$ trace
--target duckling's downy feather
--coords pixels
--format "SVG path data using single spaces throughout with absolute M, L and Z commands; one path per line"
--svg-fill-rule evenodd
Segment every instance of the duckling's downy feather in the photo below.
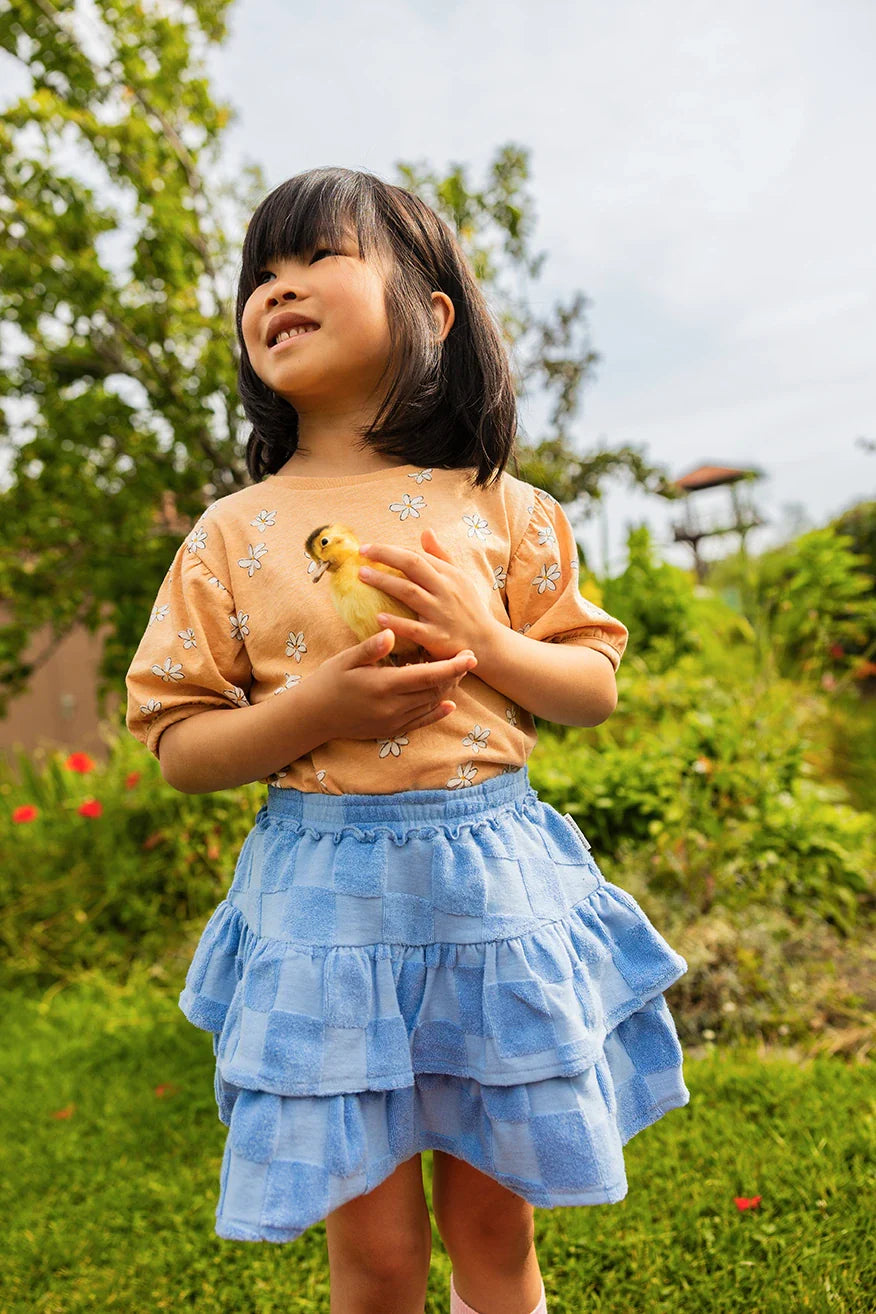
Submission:
M 318 584 L 324 574 L 328 574 L 330 596 L 336 611 L 360 641 L 378 633 L 384 627 L 377 620 L 378 612 L 384 612 L 417 620 L 417 614 L 398 599 L 380 589 L 359 579 L 358 571 L 365 562 L 375 570 L 404 579 L 404 572 L 363 557 L 359 551 L 359 540 L 350 527 L 335 522 L 315 528 L 306 538 L 305 551 L 318 564 L 312 578 Z M 396 665 L 424 659 L 424 651 L 420 645 L 408 638 L 396 634 L 392 652 L 381 661 Z

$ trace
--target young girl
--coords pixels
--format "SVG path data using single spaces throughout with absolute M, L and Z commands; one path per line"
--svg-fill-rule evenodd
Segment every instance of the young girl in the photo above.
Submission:
M 622 1145 L 665 1113 L 689 1102 L 676 1028 L 662 993 L 688 969 L 627 892 L 605 880 L 577 823 L 539 798 L 527 775 L 537 716 L 568 725 L 597 726 L 615 710 L 615 676 L 629 636 L 624 625 L 579 594 L 575 537 L 558 502 L 504 470 L 514 453 L 515 394 L 503 340 L 452 232 L 423 201 L 365 172 L 313 169 L 278 186 L 255 211 L 245 239 L 237 304 L 240 397 L 252 428 L 246 460 L 253 483 L 212 503 L 177 550 L 127 675 L 127 728 L 159 758 L 164 779 L 183 792 L 202 793 L 260 780 L 268 793 L 238 856 L 232 885 L 206 925 L 179 1000 L 187 1019 L 213 1034 L 219 1119 L 227 1126 L 215 1230 L 224 1239 L 289 1242 L 325 1219 L 333 1314 L 422 1314 L 432 1237 L 419 1156 L 432 1150 L 434 1218 L 452 1262 L 452 1314 L 546 1314 L 545 1291 L 534 1246 L 534 1209 L 618 1202 L 627 1194 Z

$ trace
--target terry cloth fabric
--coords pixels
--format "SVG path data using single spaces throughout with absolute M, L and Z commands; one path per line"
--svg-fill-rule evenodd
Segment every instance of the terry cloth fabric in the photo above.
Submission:
M 277 696 L 288 698 L 330 657 L 361 642 L 332 602 L 336 581 L 328 571 L 314 584 L 317 563 L 304 548 L 316 528 L 336 523 L 348 527 L 360 543 L 405 547 L 426 556 L 419 537 L 428 526 L 479 590 L 492 614 L 502 623 L 534 639 L 595 648 L 617 669 L 629 637 L 625 625 L 582 596 L 578 584 L 578 555 L 573 531 L 561 505 L 545 492 L 504 472 L 487 490 L 472 485 L 473 470 L 424 469 L 407 465 L 352 477 L 324 478 L 275 475 L 213 502 L 179 546 L 160 589 L 127 675 L 127 728 L 158 758 L 162 732 L 174 722 L 215 707 L 231 710 Z M 454 689 L 455 712 L 408 735 L 365 741 L 341 738 L 328 741 L 261 782 L 286 789 L 331 794 L 467 787 L 526 764 L 538 736 L 531 713 L 479 679 L 476 671 L 466 675 Z
M 538 1207 L 619 1202 L 628 1192 L 622 1147 L 637 1132 L 689 1101 L 677 1032 L 663 994 L 688 965 L 662 938 L 631 895 L 604 879 L 581 830 L 536 795 L 525 767 L 457 792 L 442 790 L 334 797 L 271 787 L 241 850 L 231 888 L 206 923 L 178 1002 L 189 1022 L 212 1033 L 218 1115 L 227 1128 L 215 1232 L 225 1239 L 289 1242 L 342 1204 L 373 1189 L 416 1152 L 438 1148 L 473 1165 Z

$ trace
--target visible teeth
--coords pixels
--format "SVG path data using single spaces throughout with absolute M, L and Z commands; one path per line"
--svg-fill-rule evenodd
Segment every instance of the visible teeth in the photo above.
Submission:
M 313 331 L 319 326 L 313 325 L 304 325 L 295 327 L 289 331 L 284 330 L 279 333 L 275 340 L 274 345 L 290 337 Z

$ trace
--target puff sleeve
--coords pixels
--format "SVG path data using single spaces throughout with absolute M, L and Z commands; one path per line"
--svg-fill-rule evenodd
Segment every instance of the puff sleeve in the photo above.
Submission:
M 159 590 L 148 623 L 126 675 L 127 702 L 126 721 L 127 729 L 157 757 L 160 735 L 170 724 L 207 709 L 248 705 L 253 673 L 245 643 L 247 616 L 237 612 L 231 592 L 201 555 L 203 533 L 196 526 L 177 552 Z
M 533 638 L 550 642 L 572 642 L 601 651 L 617 671 L 627 643 L 629 631 L 620 621 L 586 599 L 579 591 L 577 546 L 572 528 L 562 507 L 548 492 L 532 487 L 531 519 L 509 563 L 506 578 L 506 603 L 511 626 Z

